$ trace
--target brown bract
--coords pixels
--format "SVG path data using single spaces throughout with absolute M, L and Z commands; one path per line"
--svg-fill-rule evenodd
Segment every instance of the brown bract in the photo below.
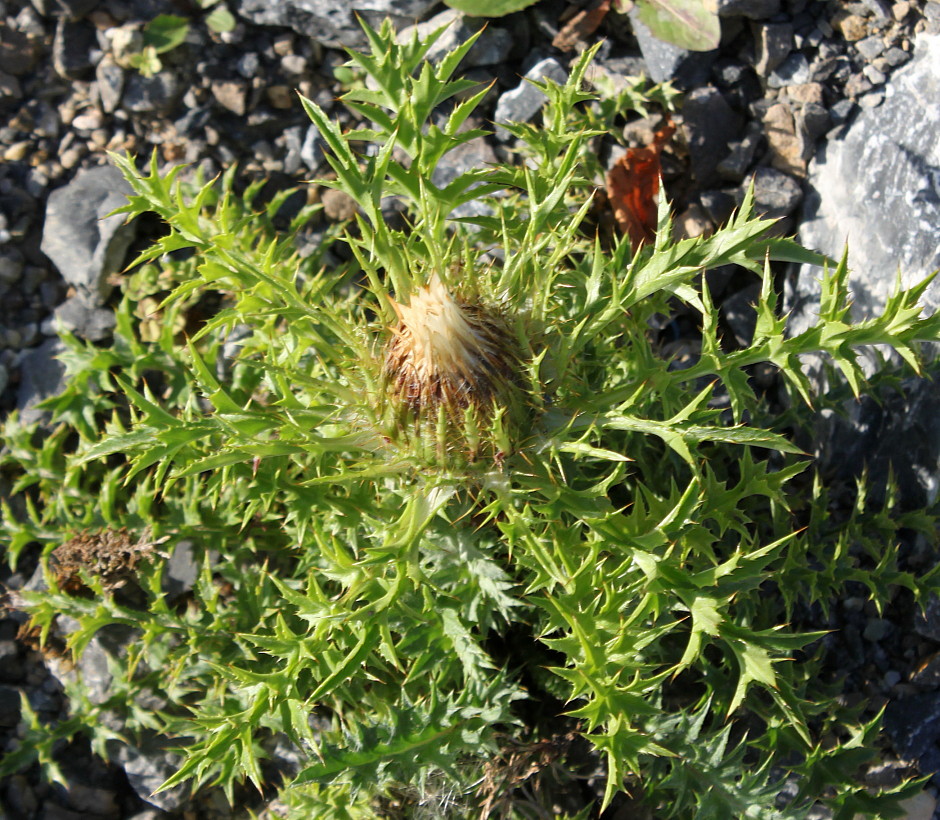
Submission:
M 607 193 L 617 222 L 622 232 L 628 235 L 635 251 L 642 243 L 651 241 L 655 238 L 657 225 L 657 196 L 661 171 L 660 156 L 663 147 L 676 130 L 675 124 L 668 118 L 662 128 L 656 132 L 652 143 L 648 146 L 629 149 L 624 156 L 611 167 L 607 175 Z
M 386 350 L 385 373 L 391 394 L 416 412 L 444 405 L 449 410 L 490 404 L 495 396 L 514 381 L 518 357 L 513 353 L 514 345 L 507 328 L 499 315 L 483 306 L 466 302 L 453 296 L 435 273 L 426 287 L 418 288 L 407 306 L 390 299 L 399 320 Z
M 597 0 L 589 8 L 578 11 L 568 20 L 555 36 L 552 45 L 562 51 L 569 52 L 577 49 L 579 45 L 585 44 L 587 40 L 599 27 L 610 10 L 612 0 Z

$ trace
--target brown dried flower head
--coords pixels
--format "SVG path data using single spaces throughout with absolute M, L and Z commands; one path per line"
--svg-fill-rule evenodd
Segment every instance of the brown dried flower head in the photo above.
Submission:
M 418 414 L 443 406 L 452 412 L 471 406 L 484 409 L 490 406 L 501 396 L 508 398 L 516 382 L 519 358 L 515 351 L 515 344 L 501 316 L 491 309 L 456 298 L 435 274 L 426 286 L 417 289 L 407 306 L 390 300 L 399 320 L 386 351 L 385 372 L 391 394 Z
M 56 547 L 51 554 L 51 565 L 58 584 L 63 590 L 73 594 L 85 591 L 86 587 L 80 576 L 81 569 L 100 579 L 105 589 L 114 590 L 119 589 L 135 579 L 140 562 L 151 559 L 156 544 L 168 539 L 164 538 L 157 542 L 149 540 L 149 532 L 139 539 L 134 539 L 126 527 L 116 529 L 106 528 L 95 532 L 83 531 Z

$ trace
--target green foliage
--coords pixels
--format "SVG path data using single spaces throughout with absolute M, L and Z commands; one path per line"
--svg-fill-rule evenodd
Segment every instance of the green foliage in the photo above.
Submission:
M 547 83 L 542 127 L 507 123 L 529 161 L 468 171 L 439 186 L 431 176 L 444 155 L 484 132 L 465 128 L 486 92 L 452 75 L 473 39 L 432 67 L 421 59 L 436 37 L 397 44 L 387 24 L 350 63 L 370 79 L 343 99 L 369 125 L 345 133 L 310 99 L 303 105 L 326 141 L 335 179 L 321 183 L 346 192 L 360 207 L 354 222 L 302 260 L 290 241 L 317 214 L 304 208 L 281 233 L 274 229 L 289 193 L 262 205 L 258 185 L 236 195 L 233 172 L 217 183 L 186 185 L 178 173 L 114 157 L 135 190 L 123 212 L 159 215 L 169 232 L 142 254 L 124 288 L 113 345 L 102 349 L 67 338 L 68 387 L 44 405 L 52 416 L 46 436 L 10 417 L 0 467 L 14 485 L 1 522 L 11 562 L 34 542 L 47 554 L 74 534 L 124 526 L 159 545 L 137 569 L 133 594 L 114 590 L 89 567 L 83 595 L 68 591 L 49 572 L 50 592 L 25 594 L 34 623 L 48 634 L 62 613 L 77 619 L 66 645 L 77 656 L 105 628 L 133 629 L 106 701 L 92 704 L 75 684 L 70 722 L 57 728 L 30 722 L 30 741 L 5 762 L 5 772 L 38 757 L 55 778 L 50 739 L 85 731 L 101 747 L 116 716 L 130 740 L 145 730 L 176 739 L 185 762 L 166 784 L 220 785 L 232 799 L 239 783 L 272 784 L 267 760 L 280 743 L 301 760 L 281 788 L 296 817 L 370 817 L 410 793 L 415 807 L 437 795 L 438 817 L 480 806 L 474 790 L 507 735 L 521 743 L 575 725 L 608 772 L 600 807 L 629 787 L 658 818 L 804 817 L 820 802 L 839 816 L 885 817 L 909 785 L 870 794 L 858 782 L 858 767 L 873 756 L 877 725 L 842 707 L 818 679 L 820 633 L 799 630 L 799 614 L 861 584 L 879 607 L 901 586 L 923 600 L 938 579 L 909 572 L 894 548 L 904 527 L 935 537 L 930 517 L 867 504 L 861 487 L 854 510 L 837 520 L 827 488 L 789 436 L 813 396 L 799 357 L 827 353 L 856 393 L 866 389 L 855 349 L 872 343 L 893 346 L 916 369 L 918 343 L 940 339 L 940 318 L 921 316 L 917 301 L 926 284 L 897 292 L 881 316 L 850 325 L 845 262 L 826 270 L 818 325 L 788 339 L 778 309 L 769 262 L 821 260 L 753 216 L 750 196 L 729 223 L 711 236 L 675 241 L 665 201 L 655 243 L 633 250 L 628 240 L 595 236 L 586 226 L 593 172 L 588 142 L 609 114 L 583 86 L 592 51 L 578 59 L 566 84 Z M 520 353 L 515 383 L 530 415 L 522 428 L 506 426 L 501 408 L 475 429 L 484 456 L 454 460 L 444 418 L 404 427 L 387 400 L 383 358 L 397 318 L 391 300 L 404 304 L 435 276 L 468 302 L 499 310 Z M 763 281 L 754 341 L 740 350 L 725 347 L 703 272 L 729 263 L 744 266 Z M 663 353 L 650 323 L 681 305 L 699 315 L 702 342 L 694 363 L 683 369 Z M 776 417 L 749 375 L 761 363 L 773 364 L 792 403 Z M 190 544 L 199 570 L 191 589 L 173 591 L 166 557 Z M 403 204 L 404 226 L 386 218 L 388 196 Z M 337 265 L 329 252 L 341 240 L 351 251 L 352 262 Z M 795 797 L 779 798 L 788 779 L 799 784 Z
M 614 7 L 627 12 L 635 5 L 638 19 L 650 29 L 651 33 L 659 39 L 690 51 L 709 51 L 718 47 L 721 35 L 719 18 L 714 4 L 705 0 L 638 0 L 634 3 L 626 0 L 614 0 Z
M 172 51 L 184 43 L 189 32 L 190 22 L 187 18 L 168 14 L 160 14 L 146 24 L 142 31 L 142 46 L 139 52 L 129 55 L 127 64 L 136 69 L 144 76 L 152 76 L 162 70 L 163 65 L 159 55 Z M 235 18 L 221 0 L 197 0 L 198 7 L 209 12 L 202 18 L 206 26 L 213 32 L 220 33 L 232 31 L 236 24 Z
M 209 11 L 205 18 L 205 22 L 209 29 L 217 33 L 223 33 L 232 31 L 236 25 L 236 20 L 232 14 L 221 0 L 197 0 L 200 7 Z
M 713 4 L 702 0 L 630 0 L 613 0 L 611 8 L 626 13 L 636 7 L 637 17 L 659 39 L 690 51 L 707 51 L 717 48 L 720 38 L 720 21 Z M 524 9 L 533 4 L 536 0 L 445 0 L 446 5 L 471 16 L 490 17 L 501 17 Z
M 457 10 L 473 16 L 492 17 L 501 17 L 523 9 L 533 4 L 536 0 L 445 0 L 446 5 Z
M 129 63 L 142 74 L 149 77 L 159 72 L 163 67 L 158 55 L 165 53 L 176 48 L 184 42 L 189 30 L 189 24 L 186 18 L 173 15 L 161 14 L 156 17 L 145 25 L 143 31 L 143 44 L 140 52 L 129 57 Z

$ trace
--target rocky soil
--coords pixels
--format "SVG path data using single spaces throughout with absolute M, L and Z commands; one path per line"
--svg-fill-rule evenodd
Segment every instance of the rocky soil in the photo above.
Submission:
M 119 218 L 99 219 L 123 201 L 124 183 L 109 164 L 106 151 L 129 151 L 143 158 L 155 150 L 160 163 L 187 163 L 209 177 L 237 162 L 244 178 L 266 177 L 281 188 L 324 173 L 322 141 L 297 102 L 296 89 L 348 124 L 350 115 L 333 101 L 342 90 L 344 45 L 361 45 L 361 36 L 343 0 L 228 0 L 237 24 L 229 33 L 215 33 L 198 3 L 174 0 L 0 0 L 0 399 L 0 414 L 16 409 L 40 419 L 34 405 L 60 385 L 63 372 L 55 357 L 60 327 L 95 342 L 106 342 L 115 323 L 109 301 L 135 235 Z M 689 53 L 655 40 L 634 17 L 598 12 L 601 2 L 542 0 L 523 12 L 492 21 L 462 69 L 482 83 L 495 81 L 486 112 L 494 119 L 537 120 L 542 99 L 520 76 L 562 78 L 576 51 L 603 38 L 596 69 L 613 78 L 644 72 L 657 81 L 670 80 L 687 93 L 676 138 L 664 157 L 663 173 L 684 234 L 699 235 L 726 219 L 752 181 L 759 210 L 782 219 L 780 230 L 791 234 L 801 227 L 801 204 L 808 192 L 807 220 L 821 220 L 819 172 L 827 166 L 824 149 L 850 143 L 855 122 L 878 119 L 898 101 L 891 82 L 940 28 L 940 4 L 918 0 L 848 2 L 792 0 L 716 0 L 723 20 L 723 43 L 714 53 Z M 867 611 L 861 598 L 842 602 L 833 654 L 851 674 L 853 697 L 867 698 L 871 708 L 907 696 L 906 706 L 889 719 L 896 746 L 872 779 L 897 777 L 900 758 L 917 761 L 926 775 L 940 770 L 940 605 L 915 624 L 910 610 L 880 614 Z M 197 801 L 148 795 L 173 763 L 162 751 L 138 748 L 107 764 L 77 742 L 61 756 L 69 788 L 43 784 L 32 769 L 0 783 L 0 815 L 46 820 L 242 816 L 213 793 Z M 20 713 L 20 691 L 44 721 L 66 717 L 60 671 L 19 635 L 20 617 L 0 610 L 0 753 L 27 731 Z M 184 44 L 160 56 L 161 69 L 147 77 L 130 66 L 145 24 L 161 13 L 182 15 L 192 21 Z M 388 0 L 369 4 L 389 12 L 399 26 L 452 21 L 447 43 L 467 38 L 483 21 L 462 17 L 429 0 Z M 714 276 L 713 289 L 730 332 L 746 341 L 753 329 L 751 282 L 730 269 Z M 936 221 L 920 224 L 927 206 L 940 201 L 940 156 L 916 154 L 915 192 L 904 230 L 936 244 Z M 498 132 L 455 153 L 441 175 L 491 161 L 505 151 L 508 133 Z M 655 122 L 630 123 L 619 146 L 610 140 L 601 153 L 612 164 L 628 144 L 648 142 Z M 328 221 L 344 221 L 351 213 L 342 195 L 310 186 L 309 198 L 320 198 Z M 909 807 L 910 820 L 932 817 L 937 800 L 932 786 Z M 933 142 L 940 96 L 928 94 L 918 112 L 935 126 L 921 138 Z M 573 17 L 593 9 L 600 26 L 569 37 Z M 868 431 L 890 428 L 890 413 L 869 407 Z M 28 581 L 28 567 L 15 574 L 4 568 L 0 580 L 13 591 Z M 806 274 L 792 283 L 792 304 L 806 300 Z M 811 241 L 829 254 L 840 252 L 818 231 Z M 926 420 L 936 404 L 927 397 L 920 411 Z

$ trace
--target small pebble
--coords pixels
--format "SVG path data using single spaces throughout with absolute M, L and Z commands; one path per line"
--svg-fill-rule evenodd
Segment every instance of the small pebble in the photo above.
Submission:
M 84 153 L 76 147 L 68 149 L 60 154 L 59 160 L 63 168 L 70 169 L 76 166 L 80 161 Z
M 259 74 L 261 69 L 261 64 L 259 54 L 250 52 L 240 56 L 236 64 L 236 69 L 239 74 L 246 79 L 251 79 Z
M 298 76 L 304 74 L 307 69 L 307 59 L 300 55 L 292 54 L 283 57 L 280 63 L 282 71 L 288 76 Z
M 911 4 L 905 0 L 901 0 L 901 2 L 896 2 L 892 7 L 891 12 L 894 19 L 899 22 L 903 21 L 910 11 L 911 7 Z
M 274 85 L 266 88 L 265 91 L 267 98 L 272 107 L 280 110 L 284 110 L 292 108 L 295 102 L 295 97 L 291 87 L 284 85 Z
M 273 50 L 276 55 L 282 57 L 292 54 L 294 49 L 294 35 L 291 33 L 280 33 L 273 38 Z
M 893 67 L 897 67 L 909 61 L 911 58 L 911 53 L 898 47 L 893 47 L 884 53 L 884 59 L 889 66 Z
M 832 20 L 833 27 L 840 32 L 847 41 L 854 42 L 862 39 L 868 35 L 868 28 L 864 19 L 856 15 L 838 16 Z
M 842 99 L 835 103 L 829 110 L 830 117 L 835 125 L 842 125 L 847 121 L 855 109 L 856 105 L 851 99 Z
M 23 256 L 17 248 L 10 248 L 0 251 L 0 284 L 12 285 L 19 281 L 22 275 L 24 268 Z
M 855 43 L 855 47 L 862 56 L 869 61 L 880 55 L 885 50 L 885 44 L 883 38 L 877 35 L 873 35 L 860 40 Z
M 879 642 L 888 636 L 893 631 L 893 625 L 889 620 L 881 618 L 870 618 L 867 623 L 863 633 L 864 639 L 871 642 Z
M 22 326 L 20 330 L 21 336 L 21 346 L 24 348 L 28 348 L 34 346 L 39 340 L 40 331 L 38 323 L 29 323 Z
M 14 162 L 23 160 L 29 152 L 31 145 L 31 141 L 23 141 L 15 143 L 7 148 L 3 155 L 3 160 Z
M 858 99 L 858 103 L 861 108 L 872 109 L 881 105 L 885 97 L 885 93 L 883 89 L 877 89 L 877 90 L 867 93 Z
M 875 86 L 883 84 L 886 80 L 886 76 L 872 65 L 867 65 L 863 70 L 864 76 Z
M 110 135 L 108 131 L 102 128 L 98 128 L 91 133 L 89 141 L 91 145 L 93 145 L 95 149 L 102 150 L 107 147 L 110 139 Z
M 103 123 L 103 117 L 97 110 L 92 112 L 81 114 L 75 117 L 71 123 L 72 128 L 81 131 L 92 131 L 102 127 Z

